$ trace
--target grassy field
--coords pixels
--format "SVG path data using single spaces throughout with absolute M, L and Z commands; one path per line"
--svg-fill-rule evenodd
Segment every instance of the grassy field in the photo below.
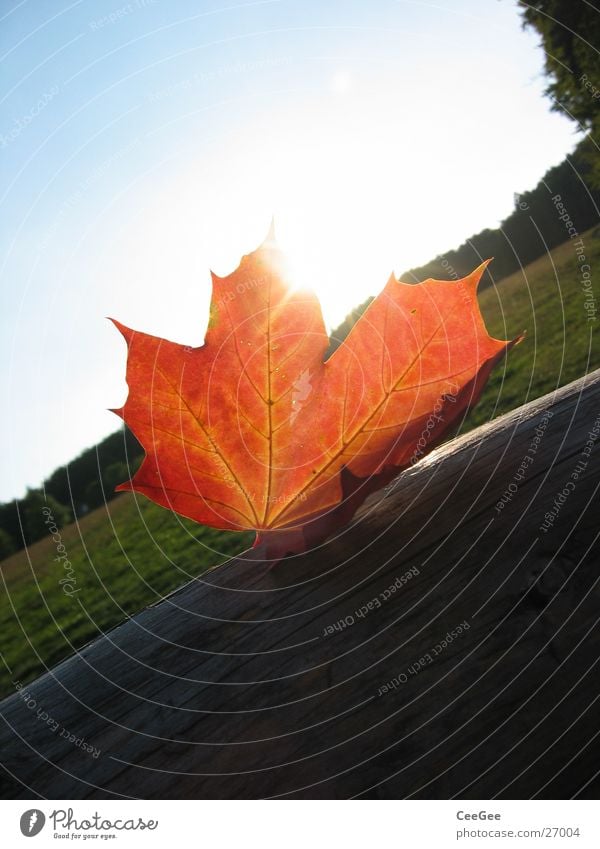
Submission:
M 499 338 L 513 338 L 524 330 L 527 334 L 525 340 L 510 352 L 505 363 L 498 366 L 492 375 L 479 403 L 466 422 L 467 427 L 473 427 L 551 391 L 600 366 L 600 331 L 593 327 L 600 327 L 600 278 L 594 285 L 599 310 L 597 321 L 589 321 L 582 284 L 581 268 L 584 264 L 578 261 L 573 242 L 567 242 L 523 269 L 480 293 L 480 305 L 490 333 Z M 600 227 L 583 234 L 586 262 L 593 272 L 600 267 Z
M 4 664 L 0 663 L 0 696 L 12 692 L 16 681 L 27 682 L 98 635 L 224 559 L 248 547 L 253 535 L 225 534 L 206 529 L 157 507 L 141 497 L 124 494 L 69 527 L 60 530 L 60 543 L 50 537 L 0 563 L 5 590 L 0 594 L 0 627 Z M 491 334 L 509 339 L 526 329 L 527 337 L 495 371 L 476 410 L 471 413 L 462 430 L 470 428 L 552 390 L 600 366 L 599 336 L 590 334 L 595 322 L 587 321 L 580 269 L 573 243 L 566 243 L 520 272 L 481 293 L 480 302 Z M 592 269 L 600 268 L 600 228 L 583 236 L 587 261 Z M 75 583 L 58 583 L 65 578 L 64 561 L 56 561 L 58 543 L 64 545 Z M 76 590 L 71 596 L 63 592 L 64 587 Z M 600 279 L 595 288 L 600 296 Z
M 124 493 L 79 521 L 60 530 L 61 540 L 44 539 L 0 563 L 4 586 L 0 596 L 0 630 L 4 663 L 0 664 L 0 697 L 12 691 L 17 680 L 24 684 L 95 637 L 209 568 L 252 545 L 253 535 L 217 532 L 177 516 L 142 497 Z M 55 560 L 60 544 L 65 546 L 73 580 L 62 584 L 67 575 L 63 560 Z

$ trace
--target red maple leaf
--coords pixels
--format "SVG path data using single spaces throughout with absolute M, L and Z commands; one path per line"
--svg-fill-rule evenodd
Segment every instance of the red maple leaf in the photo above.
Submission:
M 123 408 L 117 410 L 143 446 L 147 456 L 133 479 L 116 488 L 142 493 L 161 505 L 203 524 L 227 530 L 257 530 L 257 541 L 267 538 L 271 556 L 304 550 L 348 522 L 365 498 L 428 452 L 477 400 L 493 366 L 520 337 L 510 342 L 493 339 L 486 330 L 477 302 L 477 287 L 486 263 L 461 280 L 450 282 L 430 279 L 415 285 L 401 283 L 393 275 L 335 352 L 324 362 L 329 342 L 316 295 L 292 290 L 287 282 L 283 257 L 271 235 L 255 252 L 243 257 L 238 269 L 223 279 L 214 275 L 210 319 L 204 344 L 195 349 L 129 329 L 115 321 L 128 344 L 127 379 L 130 394 Z

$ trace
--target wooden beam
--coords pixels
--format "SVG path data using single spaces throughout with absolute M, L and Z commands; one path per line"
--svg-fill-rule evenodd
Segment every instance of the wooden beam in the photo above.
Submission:
M 3 796 L 59 798 L 220 798 L 291 797 L 462 798 L 597 797 L 600 759 L 598 538 L 600 457 L 600 371 L 445 445 L 369 500 L 352 526 L 316 550 L 272 566 L 258 548 L 218 567 L 101 637 L 27 687 L 0 703 Z

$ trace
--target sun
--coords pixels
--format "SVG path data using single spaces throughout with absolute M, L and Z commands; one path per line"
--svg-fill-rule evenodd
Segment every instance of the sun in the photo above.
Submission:
M 224 277 L 238 266 L 241 255 L 252 252 L 263 240 L 274 218 L 277 243 L 284 253 L 294 287 L 316 292 L 328 331 L 335 329 L 354 308 L 381 290 L 392 272 L 399 274 L 408 267 L 408 257 L 417 252 L 416 237 L 428 243 L 428 232 L 414 223 L 425 220 L 414 207 L 423 197 L 422 174 L 410 163 L 411 144 L 399 118 L 391 117 L 384 133 L 375 119 L 373 97 L 361 98 L 354 78 L 342 70 L 324 82 L 327 98 L 273 114 L 266 109 L 245 126 L 243 134 L 232 131 L 231 137 L 165 177 L 164 184 L 153 183 L 137 236 L 128 229 L 124 253 L 113 279 L 144 279 L 144 292 L 156 291 L 155 303 L 162 303 L 165 279 L 187 300 L 203 298 L 202 308 L 208 317 L 210 290 L 209 269 Z M 160 336 L 198 339 L 198 306 L 174 319 L 157 306 L 149 326 Z
M 400 198 L 421 193 L 420 177 L 403 158 L 402 136 L 391 124 L 389 134 L 375 133 L 367 107 L 354 93 L 349 75 L 342 71 L 333 77 L 331 97 L 326 107 L 271 118 L 267 129 L 260 122 L 222 151 L 223 168 L 203 182 L 202 191 L 211 197 L 211 215 L 222 224 L 217 234 L 209 237 L 214 258 L 216 242 L 223 242 L 211 264 L 217 274 L 229 273 L 237 264 L 240 254 L 254 249 L 263 239 L 273 217 L 277 242 L 288 260 L 295 287 L 313 290 L 319 298 L 328 329 L 336 327 L 352 309 L 383 288 L 392 271 L 403 271 L 405 221 L 410 211 Z
M 314 290 L 319 298 L 328 329 L 336 327 L 353 308 L 381 290 L 392 272 L 402 260 L 402 229 L 397 200 L 390 188 L 389 159 L 355 130 L 353 134 L 342 126 L 326 127 L 322 121 L 315 130 L 315 138 L 306 130 L 269 143 L 262 141 L 259 151 L 252 150 L 240 157 L 242 161 L 232 177 L 242 198 L 228 219 L 229 247 L 244 244 L 244 252 L 261 242 L 270 219 L 274 218 L 277 243 L 286 256 L 294 287 Z M 258 163 L 258 167 L 243 170 L 247 157 Z

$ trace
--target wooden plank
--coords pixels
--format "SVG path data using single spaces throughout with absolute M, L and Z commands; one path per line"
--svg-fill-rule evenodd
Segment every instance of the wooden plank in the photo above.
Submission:
M 82 798 L 451 797 L 595 796 L 599 761 L 598 516 L 600 468 L 600 372 L 595 373 L 443 446 L 368 501 L 352 526 L 316 550 L 272 566 L 258 548 L 215 569 L 100 638 L 25 689 L 0 703 L 4 797 Z

